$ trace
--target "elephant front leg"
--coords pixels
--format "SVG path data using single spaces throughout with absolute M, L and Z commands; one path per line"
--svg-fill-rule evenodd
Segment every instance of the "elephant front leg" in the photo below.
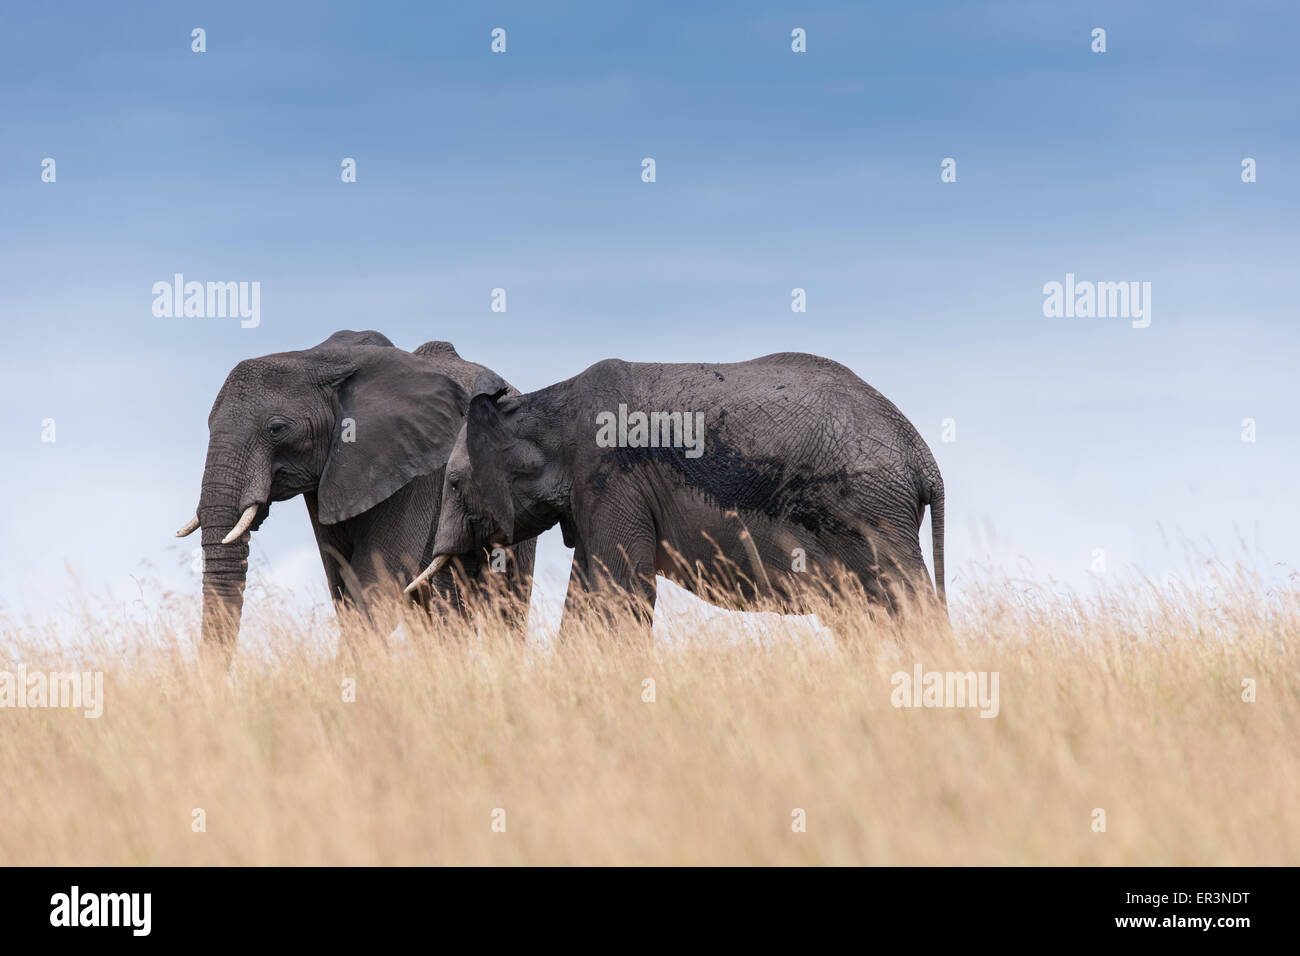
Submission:
M 508 625 L 521 640 L 526 638 L 533 582 L 532 577 L 535 560 L 536 538 L 519 543 L 510 548 L 505 573 L 505 594 L 502 613 Z
M 572 639 L 580 629 L 582 617 L 590 610 L 591 598 L 586 571 L 586 550 L 579 540 L 575 547 L 558 636 L 559 642 L 566 642 Z
M 339 650 L 341 654 L 355 656 L 362 653 L 369 641 L 370 621 L 366 612 L 364 588 L 352 565 L 354 543 L 346 533 L 343 525 L 321 525 L 317 519 L 317 502 L 315 492 L 303 495 L 307 507 L 339 628 Z
M 605 632 L 602 636 L 628 637 L 650 643 L 656 594 L 655 565 L 655 539 L 652 531 L 643 528 L 642 533 L 621 532 L 589 545 L 582 541 L 577 542 L 560 632 L 561 640 L 570 637 L 580 622 Z

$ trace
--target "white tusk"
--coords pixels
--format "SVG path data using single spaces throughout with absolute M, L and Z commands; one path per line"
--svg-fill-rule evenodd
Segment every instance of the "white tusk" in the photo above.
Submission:
M 200 521 L 196 515 L 182 528 L 176 532 L 176 537 L 181 538 L 188 536 L 200 527 Z
M 403 593 L 408 594 L 412 592 L 427 581 L 441 570 L 451 559 L 451 555 L 436 555 L 428 567 L 405 588 Z
M 236 540 L 246 531 L 253 521 L 260 506 L 255 504 L 249 506 L 242 515 L 239 521 L 226 537 L 222 539 L 222 544 L 229 544 Z

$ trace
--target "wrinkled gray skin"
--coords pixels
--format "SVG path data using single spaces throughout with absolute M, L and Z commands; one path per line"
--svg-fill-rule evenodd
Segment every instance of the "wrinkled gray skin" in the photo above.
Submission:
M 493 542 L 523 541 L 558 523 L 574 552 L 566 618 L 583 592 L 615 585 L 633 594 L 644 624 L 654 605 L 656 571 L 698 594 L 697 576 L 738 596 L 729 606 L 790 609 L 801 588 L 839 565 L 858 579 L 873 601 L 895 610 L 904 594 L 933 594 L 918 538 L 925 507 L 931 506 L 937 598 L 943 602 L 943 482 L 929 448 L 897 407 L 847 369 L 832 361 L 807 354 L 783 353 L 733 364 L 656 364 L 603 360 L 570 380 L 528 394 L 510 397 L 501 382 L 487 375 L 475 385 L 465 423 L 448 462 L 434 553 L 460 555 Z M 703 412 L 706 437 L 702 456 L 688 459 L 683 448 L 598 447 L 597 414 L 617 411 L 621 402 L 632 411 Z M 806 553 L 806 572 L 793 571 L 795 548 Z
M 259 528 L 272 503 L 303 495 L 323 562 L 330 593 L 337 606 L 347 600 L 364 611 L 378 593 L 393 594 L 431 558 L 431 529 L 437 524 L 445 463 L 464 419 L 468 389 L 485 368 L 461 359 L 449 342 L 429 342 L 408 354 L 377 332 L 340 331 L 314 348 L 244 360 L 232 370 L 217 397 L 209 417 L 210 437 L 197 514 L 203 531 L 203 642 L 232 649 L 237 637 L 246 577 L 250 533 L 226 545 L 221 542 L 249 505 L 260 505 L 251 530 Z M 536 543 L 520 541 L 508 559 L 505 573 L 520 625 L 526 617 Z M 482 556 L 467 554 L 461 564 L 471 583 L 490 573 Z M 448 569 L 431 582 L 438 593 L 456 603 L 461 600 Z M 344 419 L 353 420 L 353 442 L 343 441 Z M 428 590 L 417 599 L 428 603 Z

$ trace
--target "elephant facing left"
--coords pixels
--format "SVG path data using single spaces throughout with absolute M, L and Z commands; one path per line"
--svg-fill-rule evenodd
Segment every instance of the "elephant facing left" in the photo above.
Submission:
M 440 508 L 444 468 L 466 414 L 468 391 L 485 367 L 463 360 L 449 342 L 429 342 L 410 352 L 400 349 L 379 332 L 344 330 L 308 350 L 278 353 L 242 361 L 230 372 L 209 414 L 209 443 L 196 516 L 176 533 L 180 538 L 202 528 L 203 592 L 202 636 L 204 644 L 232 651 L 237 639 L 247 573 L 250 536 L 266 518 L 272 503 L 302 495 L 321 555 L 329 591 L 337 608 L 348 602 L 367 614 L 378 598 L 401 595 L 401 584 L 429 561 Z M 501 575 L 496 591 L 505 595 L 505 613 L 519 629 L 526 622 L 535 550 L 533 539 L 498 555 L 471 555 L 461 564 L 461 580 L 473 588 L 488 585 L 487 574 Z M 466 597 L 450 574 L 432 583 L 448 607 L 464 607 Z

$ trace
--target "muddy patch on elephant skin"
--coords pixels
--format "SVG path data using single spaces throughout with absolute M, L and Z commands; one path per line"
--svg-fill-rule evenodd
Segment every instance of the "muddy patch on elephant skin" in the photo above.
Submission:
M 845 468 L 820 474 L 809 467 L 793 467 L 778 458 L 745 455 L 726 443 L 714 429 L 707 433 L 707 454 L 689 459 L 680 448 L 627 447 L 604 450 L 588 482 L 595 490 L 604 491 L 613 469 L 625 474 L 652 461 L 671 468 L 680 475 L 685 485 L 707 497 L 723 511 L 734 510 L 762 515 L 774 521 L 787 521 L 802 527 L 815 536 L 827 535 L 865 539 L 857 525 L 837 516 L 832 503 L 849 499 L 854 479 Z M 853 516 L 878 530 L 878 519 L 870 515 Z

